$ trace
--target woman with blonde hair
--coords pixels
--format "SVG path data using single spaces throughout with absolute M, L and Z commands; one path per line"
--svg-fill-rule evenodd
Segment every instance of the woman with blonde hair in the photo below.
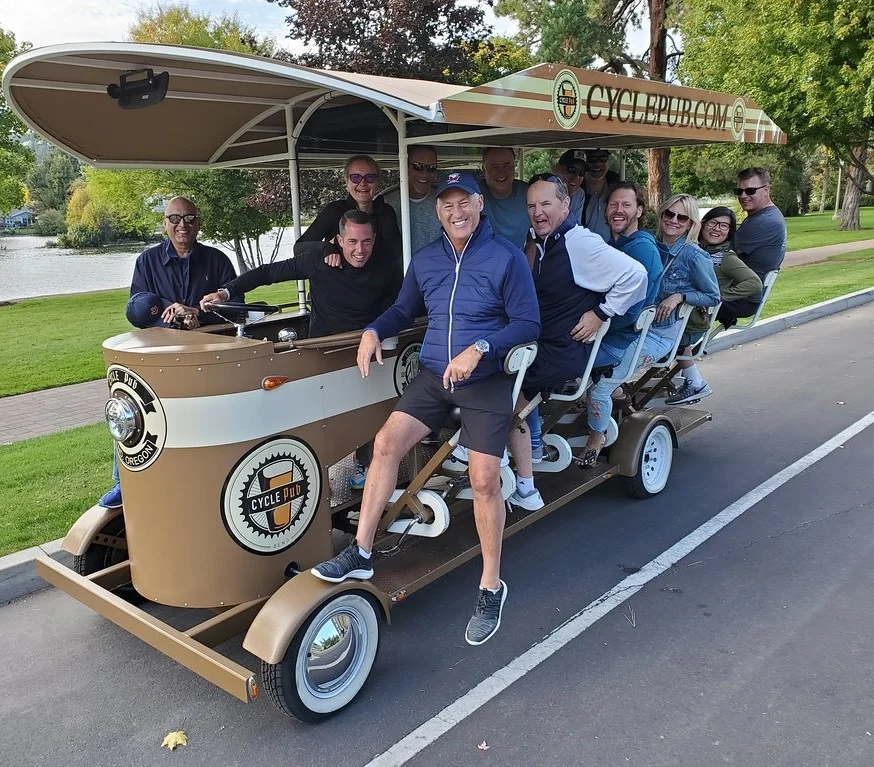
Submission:
M 695 198 L 687 194 L 679 194 L 671 197 L 660 206 L 656 239 L 665 246 L 662 254 L 665 266 L 656 300 L 656 315 L 645 340 L 639 364 L 647 366 L 669 354 L 681 330 L 676 310 L 683 302 L 700 307 L 716 306 L 720 299 L 718 284 L 710 256 L 696 244 L 701 225 L 700 212 Z M 611 409 L 611 394 L 617 387 L 612 378 L 605 376 L 592 389 L 589 396 L 589 437 L 581 455 L 574 458 L 575 463 L 584 468 L 593 468 L 606 439 L 605 429 Z

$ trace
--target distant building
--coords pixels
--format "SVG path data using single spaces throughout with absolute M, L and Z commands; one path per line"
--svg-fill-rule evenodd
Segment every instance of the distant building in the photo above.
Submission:
M 20 209 L 14 209 L 8 214 L 4 215 L 0 215 L 0 228 L 12 229 L 28 227 L 32 225 L 34 221 L 34 215 L 27 207 Z

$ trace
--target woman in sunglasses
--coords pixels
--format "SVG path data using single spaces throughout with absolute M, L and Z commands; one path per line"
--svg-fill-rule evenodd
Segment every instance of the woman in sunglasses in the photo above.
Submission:
M 755 311 L 755 306 L 747 312 L 741 306 L 739 314 L 731 308 L 737 304 L 747 304 L 749 299 L 759 295 L 762 290 L 762 281 L 755 272 L 740 259 L 736 252 L 736 220 L 734 212 L 729 208 L 720 206 L 709 210 L 702 219 L 702 225 L 698 240 L 701 247 L 709 254 L 714 267 L 720 290 L 720 298 L 723 304 L 717 319 L 722 317 L 725 308 L 732 317 L 751 316 Z M 695 363 L 690 360 L 680 361 L 680 366 L 684 371 L 685 383 L 679 392 L 666 400 L 666 404 L 682 404 L 689 401 L 697 401 L 713 392 L 700 373 Z M 691 336 L 700 337 L 709 328 L 706 314 L 696 310 L 690 317 L 685 330 Z M 685 348 L 682 354 L 690 354 L 691 348 Z
M 395 210 L 382 199 L 376 197 L 380 182 L 380 168 L 376 161 L 368 155 L 354 155 L 347 160 L 343 173 L 347 194 L 346 198 L 335 200 L 324 207 L 313 222 L 301 236 L 300 241 L 332 240 L 339 232 L 340 218 L 348 211 L 357 209 L 370 215 L 375 222 L 376 242 L 376 253 L 382 253 L 396 260 L 399 269 L 402 269 L 402 241 Z

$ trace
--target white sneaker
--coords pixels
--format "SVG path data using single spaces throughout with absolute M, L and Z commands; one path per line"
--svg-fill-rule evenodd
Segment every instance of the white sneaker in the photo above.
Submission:
M 535 511 L 543 508 L 545 504 L 540 493 L 536 488 L 526 494 L 521 494 L 518 488 L 509 496 L 508 501 L 511 505 L 519 507 L 529 511 Z
M 467 448 L 462 445 L 456 445 L 452 452 L 442 465 L 442 469 L 449 472 L 460 473 L 467 471 L 469 460 L 469 453 Z M 501 468 L 509 466 L 509 455 L 505 447 L 500 463 Z

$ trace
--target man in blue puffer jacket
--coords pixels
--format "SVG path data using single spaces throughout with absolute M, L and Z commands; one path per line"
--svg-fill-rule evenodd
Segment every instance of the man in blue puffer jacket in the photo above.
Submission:
M 364 489 L 356 540 L 336 557 L 311 569 L 315 576 L 331 582 L 372 577 L 371 552 L 379 521 L 396 484 L 399 464 L 405 454 L 432 431 L 440 431 L 451 408 L 460 407 L 462 424 L 460 440 L 469 450 L 469 475 L 474 497 L 474 513 L 482 550 L 483 570 L 476 607 L 465 632 L 466 641 L 474 646 L 486 642 L 498 629 L 508 586 L 500 578 L 500 554 L 505 515 L 500 486 L 500 464 L 513 414 L 512 380 L 502 372 L 502 360 L 512 347 L 538 339 L 540 316 L 531 272 L 522 250 L 493 232 L 490 222 L 482 215 L 483 199 L 476 181 L 466 173 L 452 173 L 437 190 L 437 214 L 443 228 L 441 237 L 414 254 L 396 302 L 364 331 L 358 351 L 358 365 L 364 378 L 373 357 L 382 365 L 380 341 L 407 328 L 425 307 L 429 320 L 420 355 L 420 373 L 404 392 L 388 420 L 374 440 L 374 455 Z

